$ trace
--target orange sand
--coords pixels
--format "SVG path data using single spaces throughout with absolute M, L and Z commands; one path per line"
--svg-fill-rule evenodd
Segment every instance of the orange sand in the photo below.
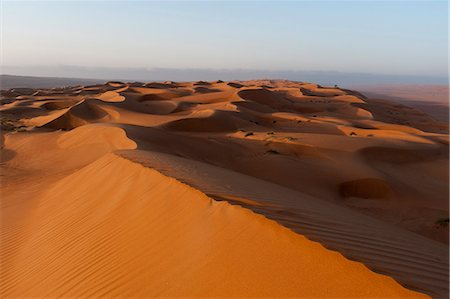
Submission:
M 448 127 L 409 108 L 390 103 L 370 103 L 357 92 L 334 88 L 323 88 L 314 84 L 283 81 L 248 81 L 242 82 L 131 83 L 112 82 L 95 86 L 36 90 L 20 95 L 20 90 L 2 91 L 2 115 L 0 293 L 2 298 L 31 297 L 207 297 L 423 298 L 429 295 L 443 298 L 448 292 L 448 228 L 437 225 L 437 220 L 448 215 Z

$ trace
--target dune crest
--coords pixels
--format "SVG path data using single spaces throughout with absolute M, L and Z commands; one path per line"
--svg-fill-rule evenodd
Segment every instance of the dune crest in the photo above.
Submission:
M 280 80 L 261 80 L 218 82 L 119 82 L 52 89 L 1 90 L 1 198 L 0 287 L 1 297 L 311 297 L 357 298 L 448 297 L 448 162 L 448 125 L 406 106 L 394 102 L 373 100 L 355 91 L 311 83 Z
M 368 297 L 426 297 L 403 288 L 390 278 L 375 274 L 362 265 L 347 260 L 338 254 L 327 250 L 321 246 L 276 224 L 239 207 L 213 201 L 203 194 L 157 172 L 110 153 L 58 182 L 36 201 L 40 204 L 29 216 L 26 235 L 20 251 L 13 254 L 2 270 L 2 297 L 22 296 L 27 297 L 114 297 L 195 296 L 233 297 L 237 296 Z

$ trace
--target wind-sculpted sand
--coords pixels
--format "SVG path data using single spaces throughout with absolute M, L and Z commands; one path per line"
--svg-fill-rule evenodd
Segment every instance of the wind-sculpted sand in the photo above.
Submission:
M 2 298 L 49 297 L 93 298 L 106 297 L 212 297 L 397 298 L 448 297 L 448 125 L 406 106 L 386 101 L 371 101 L 359 92 L 301 82 L 263 80 L 236 82 L 170 82 L 132 83 L 110 82 L 105 84 L 54 89 L 14 89 L 2 92 L 1 194 L 0 293 Z

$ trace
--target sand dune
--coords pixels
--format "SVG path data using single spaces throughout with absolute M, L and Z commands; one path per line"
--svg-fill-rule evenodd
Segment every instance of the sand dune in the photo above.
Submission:
M 55 119 L 50 122 L 43 125 L 43 127 L 68 130 L 91 123 L 96 122 L 101 122 L 109 120 L 110 116 L 107 112 L 96 105 L 95 100 L 85 100 L 71 107 L 64 113 Z
M 113 155 L 107 155 L 56 183 L 38 200 L 39 204 L 27 220 L 28 233 L 18 253 L 4 248 L 10 254 L 3 268 L 2 290 L 5 297 L 23 296 L 90 297 L 113 296 L 121 297 L 152 296 L 219 296 L 227 297 L 248 296 L 294 296 L 317 297 L 330 296 L 361 297 L 368 296 L 389 297 L 393 296 L 418 298 L 419 294 L 407 291 L 390 278 L 373 273 L 362 265 L 347 260 L 337 254 L 247 210 L 210 200 L 203 194 L 156 172 Z M 322 280 L 330 281 L 322 288 Z M 119 171 L 122 176 L 110 176 Z M 79 188 L 81 182 L 85 182 L 84 188 Z M 42 273 L 49 274 L 42 280 Z
M 255 80 L 242 82 L 167 82 L 133 83 L 111 82 L 83 87 L 2 91 L 1 171 L 1 267 L 0 292 L 2 297 L 308 297 L 357 298 L 448 297 L 448 126 L 417 110 L 394 102 L 372 100 L 355 91 L 302 82 Z
M 445 245 L 372 218 L 330 202 L 323 201 L 300 192 L 219 167 L 201 162 L 192 163 L 192 160 L 162 153 L 143 151 L 137 151 L 119 151 L 120 155 L 149 167 L 155 168 L 164 173 L 197 188 L 217 200 L 226 200 L 232 203 L 241 205 L 278 222 L 301 234 L 319 242 L 328 248 L 337 250 L 353 260 L 363 261 L 369 267 L 379 273 L 387 273 L 406 286 L 442 298 L 448 291 L 448 249 Z

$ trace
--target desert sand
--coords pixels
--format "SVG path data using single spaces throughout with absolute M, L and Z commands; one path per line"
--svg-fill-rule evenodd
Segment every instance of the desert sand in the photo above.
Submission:
M 388 84 L 376 85 L 356 85 L 351 87 L 364 93 L 368 97 L 372 99 L 381 99 L 394 101 L 417 109 L 428 114 L 436 119 L 436 120 L 448 123 L 449 121 L 449 104 L 450 92 L 449 85 L 430 85 L 408 84 Z
M 448 298 L 448 164 L 449 124 L 417 109 L 394 101 L 371 99 L 356 91 L 304 82 L 261 80 L 228 82 L 108 82 L 104 84 L 48 89 L 19 88 L 2 91 L 1 182 L 0 297 L 5 298 L 45 297 L 100 298 L 162 297 L 381 298 Z

